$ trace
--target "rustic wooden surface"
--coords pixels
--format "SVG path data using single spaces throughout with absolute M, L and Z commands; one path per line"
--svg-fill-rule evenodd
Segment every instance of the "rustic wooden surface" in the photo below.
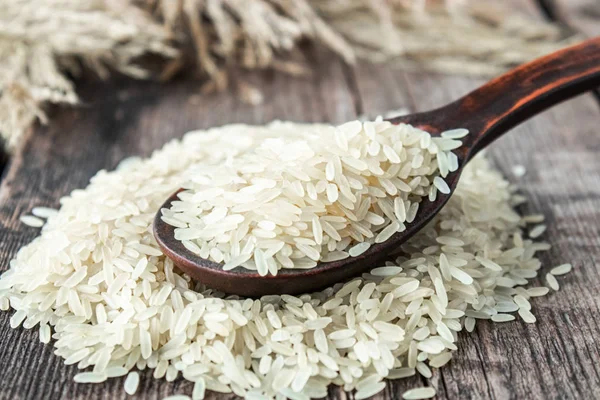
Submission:
M 519 321 L 502 324 L 480 323 L 472 334 L 461 334 L 458 351 L 450 364 L 435 373 L 430 381 L 416 377 L 391 383 L 377 399 L 399 399 L 403 391 L 418 385 L 431 384 L 438 390 L 437 399 L 600 399 L 600 296 L 600 138 L 598 134 L 600 105 L 592 95 L 585 95 L 554 108 L 516 129 L 491 147 L 491 157 L 510 180 L 520 186 L 530 202 L 524 211 L 543 212 L 550 226 L 544 238 L 553 244 L 553 249 L 542 256 L 544 270 L 564 262 L 573 262 L 574 272 L 561 279 L 561 291 L 532 302 L 538 322 L 530 326 Z M 38 230 L 21 225 L 17 218 L 37 205 L 57 206 L 59 198 L 76 188 L 84 187 L 91 176 L 102 168 L 113 169 L 121 158 L 131 155 L 146 156 L 169 140 L 189 130 L 234 122 L 263 123 L 274 119 L 341 122 L 361 114 L 374 115 L 405 106 L 415 111 L 441 106 L 484 82 L 479 80 L 422 73 L 403 73 L 387 67 L 362 64 L 353 68 L 343 65 L 328 54 L 312 50 L 312 60 L 317 72 L 309 79 L 299 80 L 276 74 L 252 77 L 264 87 L 265 104 L 256 108 L 245 105 L 229 94 L 199 97 L 196 85 L 181 80 L 165 86 L 124 80 L 110 85 L 94 83 L 86 85 L 81 92 L 87 106 L 57 113 L 49 126 L 35 129 L 4 166 L 0 189 L 0 271 L 5 270 L 18 248 L 37 236 Z M 9 312 L 0 314 L 0 399 L 123 399 L 128 397 L 122 389 L 123 379 L 115 379 L 103 385 L 74 384 L 72 379 L 77 369 L 63 365 L 59 357 L 53 355 L 52 346 L 39 343 L 36 330 L 9 329 Z M 136 399 L 156 399 L 178 393 L 191 393 L 192 384 L 183 380 L 170 383 L 154 380 L 145 372 Z M 524 164 L 529 172 L 522 178 L 513 177 L 511 165 Z M 352 396 L 332 387 L 329 398 L 342 400 Z M 210 394 L 210 398 L 222 400 L 233 397 Z

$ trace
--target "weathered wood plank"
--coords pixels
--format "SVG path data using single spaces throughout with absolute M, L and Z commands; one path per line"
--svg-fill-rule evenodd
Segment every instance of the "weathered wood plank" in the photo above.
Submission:
M 547 18 L 565 27 L 570 31 L 581 36 L 588 37 L 592 37 L 600 35 L 600 3 L 596 0 L 536 0 L 540 7 L 544 12 Z M 595 88 L 593 93 L 599 106 L 600 106 L 600 88 Z
M 128 81 L 89 84 L 83 88 L 81 94 L 87 106 L 78 109 L 59 111 L 48 127 L 38 127 L 15 153 L 8 166 L 5 178 L 0 187 L 0 271 L 6 270 L 9 262 L 19 248 L 37 236 L 38 230 L 24 226 L 19 221 L 19 216 L 30 211 L 36 205 L 57 206 L 59 198 L 74 189 L 84 187 L 92 176 L 101 168 L 113 169 L 122 158 L 132 155 L 146 156 L 169 140 L 179 137 L 186 131 L 237 122 L 260 124 L 276 119 L 341 122 L 355 117 L 354 103 L 346 82 L 345 71 L 340 62 L 326 54 L 316 53 L 312 61 L 316 69 L 312 78 L 295 79 L 279 74 L 264 74 L 259 79 L 265 95 L 265 104 L 258 107 L 245 106 L 231 92 L 207 97 L 197 95 L 198 85 L 187 81 L 174 82 L 167 85 Z M 36 331 L 9 328 L 10 313 L 3 311 L 0 315 L 0 399 L 123 399 L 127 397 L 122 388 L 123 379 L 116 379 L 102 385 L 74 384 L 73 379 L 77 368 L 64 366 L 62 359 L 53 355 L 51 346 L 39 343 Z M 174 383 L 152 380 L 151 371 L 144 373 L 136 399 L 159 399 L 178 392 L 191 393 L 192 384 L 181 379 Z M 212 394 L 210 398 L 224 399 L 229 397 Z
M 474 333 L 461 335 L 458 352 L 451 364 L 436 372 L 430 384 L 438 389 L 439 398 L 515 399 L 586 398 L 592 393 L 600 393 L 600 375 L 594 361 L 600 354 L 600 347 L 592 337 L 600 333 L 600 315 L 595 295 L 600 289 L 600 243 L 597 226 L 600 221 L 600 163 L 596 155 L 600 145 L 597 133 L 600 111 L 591 95 L 584 95 L 543 114 L 513 131 L 493 145 L 490 153 L 497 165 L 512 182 L 519 184 L 521 190 L 532 202 L 524 208 L 530 212 L 542 212 L 548 219 L 549 229 L 545 239 L 554 245 L 553 249 L 542 256 L 545 273 L 552 266 L 565 262 L 573 262 L 576 271 L 562 280 L 564 288 L 550 297 L 534 300 L 534 310 L 538 317 L 538 324 L 530 325 L 518 321 L 505 324 L 480 323 Z M 381 112 L 381 94 L 389 108 L 407 105 L 414 111 L 424 111 L 441 106 L 477 87 L 483 80 L 417 73 L 402 74 L 387 67 L 361 65 L 358 70 L 360 92 L 365 113 L 371 115 Z M 524 164 L 529 172 L 519 180 L 513 176 L 511 165 Z

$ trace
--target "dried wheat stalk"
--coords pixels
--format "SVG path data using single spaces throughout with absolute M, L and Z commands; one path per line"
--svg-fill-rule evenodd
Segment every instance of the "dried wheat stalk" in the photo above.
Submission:
M 551 25 L 503 17 L 501 13 L 480 7 L 479 0 L 467 6 L 460 0 L 447 0 L 442 7 L 440 1 L 410 0 L 89 0 L 0 0 L 3 4 L 0 8 L 0 131 L 9 149 L 16 145 L 24 132 L 37 119 L 45 121 L 44 104 L 73 104 L 78 101 L 75 89 L 68 76 L 75 75 L 84 67 L 106 79 L 113 70 L 138 78 L 148 78 L 148 73 L 138 62 L 139 56 L 153 53 L 164 57 L 164 68 L 160 79 L 168 79 L 192 61 L 201 77 L 207 80 L 203 90 L 222 90 L 229 86 L 229 71 L 233 67 L 247 69 L 271 68 L 293 74 L 306 73 L 308 66 L 295 61 L 300 40 L 307 39 L 328 48 L 350 63 L 361 57 L 375 62 L 393 60 L 404 67 L 425 67 L 438 71 L 476 75 L 490 75 L 559 47 L 560 31 Z M 254 104 L 262 100 L 261 91 L 239 80 L 236 85 L 242 99 Z

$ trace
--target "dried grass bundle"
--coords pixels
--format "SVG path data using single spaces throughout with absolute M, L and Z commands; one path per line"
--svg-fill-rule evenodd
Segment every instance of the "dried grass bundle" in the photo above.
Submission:
M 229 86 L 228 74 L 233 68 L 254 69 L 270 68 L 297 75 L 310 70 L 301 60 L 300 41 L 307 40 L 328 48 L 351 64 L 359 57 L 373 62 L 394 60 L 402 67 L 424 67 L 437 71 L 478 75 L 491 75 L 560 46 L 561 32 L 554 26 L 511 17 L 490 8 L 490 3 L 473 2 L 467 6 L 464 1 L 383 0 L 91 0 L 84 2 L 77 0 L 9 0 L 0 7 L 0 131 L 9 149 L 15 146 L 26 129 L 37 119 L 45 121 L 44 104 L 77 104 L 77 96 L 70 77 L 75 76 L 84 68 L 93 70 L 102 78 L 107 78 L 112 70 L 137 78 L 150 78 L 139 58 L 150 53 L 160 55 L 164 61 L 163 73 L 156 78 L 166 80 L 191 63 L 195 65 L 199 76 L 205 80 L 204 91 L 223 90 Z M 243 99 L 251 103 L 261 102 L 260 91 L 240 81 L 236 87 Z
M 145 70 L 135 63 L 135 59 L 141 55 L 154 52 L 170 57 L 175 56 L 177 52 L 169 43 L 167 32 L 146 13 L 138 8 L 121 1 L 111 0 L 93 0 L 89 1 L 69 0 L 8 0 L 0 8 L 0 131 L 9 149 L 15 146 L 24 131 L 37 117 L 43 122 L 45 118 L 42 108 L 45 103 L 59 103 L 73 104 L 77 102 L 77 95 L 68 74 L 77 75 L 83 67 L 92 69 L 100 76 L 106 78 L 112 69 L 137 78 L 146 78 Z

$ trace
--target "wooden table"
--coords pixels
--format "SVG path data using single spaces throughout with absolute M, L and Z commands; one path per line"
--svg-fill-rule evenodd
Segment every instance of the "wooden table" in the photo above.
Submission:
M 459 348 L 450 364 L 435 373 L 430 382 L 438 391 L 438 399 L 600 399 L 600 212 L 600 103 L 592 94 L 586 94 L 543 114 L 518 128 L 492 146 L 490 153 L 498 166 L 511 181 L 518 184 L 530 202 L 526 209 L 546 215 L 549 227 L 546 238 L 554 247 L 541 257 L 545 268 L 571 261 L 575 270 L 563 279 L 561 291 L 533 301 L 533 306 L 538 322 L 532 326 L 519 321 L 503 324 L 479 323 L 474 333 L 460 335 Z M 57 112 L 50 125 L 33 130 L 3 167 L 0 191 L 0 270 L 5 270 L 18 248 L 36 237 L 38 230 L 21 225 L 18 217 L 38 205 L 57 206 L 60 197 L 86 185 L 90 177 L 102 168 L 113 169 L 122 157 L 133 155 L 148 156 L 152 151 L 189 130 L 236 122 L 263 123 L 274 119 L 339 122 L 364 114 L 372 116 L 403 106 L 416 111 L 442 105 L 481 84 L 482 80 L 443 76 L 426 73 L 404 73 L 383 65 L 360 64 L 351 68 L 324 52 L 313 50 L 309 53 L 316 72 L 309 79 L 295 79 L 271 73 L 249 78 L 264 88 L 265 103 L 257 107 L 246 106 L 229 93 L 206 97 L 198 96 L 197 85 L 179 81 L 164 85 L 126 80 L 110 83 L 88 83 L 80 92 L 86 104 L 79 108 Z M 9 329 L 10 313 L 4 312 L 0 314 L 0 399 L 121 399 L 127 397 L 122 388 L 123 379 L 114 379 L 103 385 L 75 384 L 72 380 L 77 368 L 64 366 L 51 347 L 38 342 L 37 330 Z M 171 384 L 153 379 L 145 372 L 136 399 L 156 399 L 176 393 L 191 393 L 191 383 L 181 379 Z M 558 15 L 573 26 L 585 27 L 591 35 L 600 25 L 589 22 L 590 11 L 598 0 L 564 1 Z M 424 379 L 415 377 L 391 383 L 377 399 L 397 399 L 407 389 L 425 383 Z M 515 178 L 510 167 L 516 164 L 526 165 L 528 172 L 523 178 Z M 331 400 L 352 397 L 333 387 L 330 391 Z M 210 398 L 232 398 L 211 394 Z

